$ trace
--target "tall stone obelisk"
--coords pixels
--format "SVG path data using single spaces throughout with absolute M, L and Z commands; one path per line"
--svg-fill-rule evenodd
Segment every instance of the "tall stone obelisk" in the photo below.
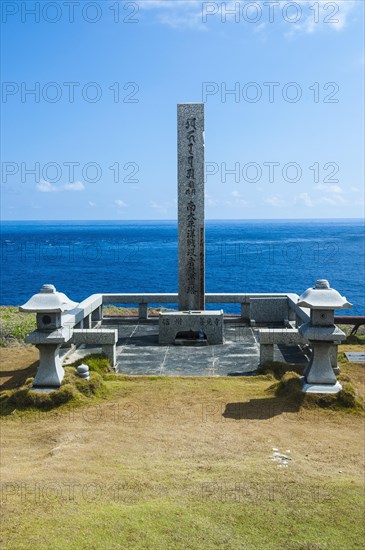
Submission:
M 178 125 L 178 285 L 179 311 L 160 311 L 159 316 L 159 344 L 164 345 L 178 344 L 183 345 L 194 345 L 223 344 L 224 338 L 224 310 L 210 311 L 205 311 L 205 232 L 204 209 L 204 104 L 187 103 L 177 105 Z
M 180 311 L 205 309 L 205 235 L 204 212 L 204 104 L 198 103 L 187 103 L 177 105 L 178 127 L 178 284 L 179 306 Z

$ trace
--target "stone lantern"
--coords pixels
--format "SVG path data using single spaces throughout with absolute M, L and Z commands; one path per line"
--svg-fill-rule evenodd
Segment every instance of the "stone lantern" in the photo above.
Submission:
M 62 322 L 62 313 L 75 308 L 78 304 L 72 301 L 64 294 L 56 291 L 56 289 L 53 285 L 47 284 L 42 286 L 40 292 L 31 297 L 29 301 L 19 308 L 20 311 L 36 313 L 37 330 L 28 336 L 26 342 L 35 344 L 40 353 L 40 363 L 33 383 L 33 387 L 39 387 L 55 389 L 59 387 L 62 381 L 64 374 L 59 355 L 59 351 L 62 344 L 66 342 L 69 338 L 64 329 Z
M 336 377 L 331 364 L 330 351 L 336 341 L 344 340 L 346 336 L 339 328 L 334 325 L 334 310 L 352 307 L 350 303 L 334 289 L 330 288 L 329 282 L 325 279 L 321 279 L 316 282 L 315 287 L 307 289 L 299 298 L 298 306 L 310 308 L 310 322 L 304 324 L 299 327 L 299 331 L 302 336 L 309 340 L 312 349 L 312 353 L 310 361 L 304 372 L 303 385 L 303 392 L 318 393 L 338 393 L 342 388 Z

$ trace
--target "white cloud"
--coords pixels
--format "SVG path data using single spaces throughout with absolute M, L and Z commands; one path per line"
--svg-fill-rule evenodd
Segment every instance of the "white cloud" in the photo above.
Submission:
M 266 22 L 264 22 L 258 25 L 258 26 L 254 28 L 254 32 L 256 33 L 260 33 L 260 32 L 265 30 L 267 25 Z
M 336 2 L 317 2 L 313 3 L 312 0 L 297 0 L 296 2 L 300 7 L 302 11 L 301 16 L 297 23 L 286 23 L 289 28 L 285 35 L 290 38 L 297 33 L 302 32 L 306 34 L 310 34 L 322 30 L 342 31 L 349 23 L 350 18 L 357 8 L 361 9 L 361 3 L 356 0 L 336 0 Z M 292 7 L 287 13 L 289 19 L 296 17 Z M 280 0 L 280 8 L 289 3 L 285 0 Z
M 323 197 L 318 200 L 318 203 L 323 203 L 332 205 L 336 206 L 344 204 L 347 204 L 347 201 L 340 195 L 334 195 L 331 197 Z
M 233 190 L 235 191 L 230 192 L 230 195 L 235 199 L 232 201 L 225 201 L 225 204 L 229 206 L 247 206 L 248 204 L 248 202 L 244 199 L 242 198 L 242 194 L 237 190 Z
M 201 18 L 201 14 L 199 13 L 192 14 L 179 16 L 175 14 L 169 13 L 164 14 L 160 14 L 158 18 L 161 23 L 169 26 L 175 29 L 182 28 L 196 28 L 203 31 L 207 31 L 207 27 L 202 23 Z
M 328 193 L 341 194 L 344 192 L 342 188 L 338 185 L 322 184 L 320 184 L 315 187 L 315 188 L 319 190 L 324 191 Z
M 241 199 L 236 199 L 234 202 L 235 205 L 238 206 L 248 206 L 249 203 L 245 200 L 240 198 Z
M 293 3 L 286 0 L 280 0 L 272 3 L 265 0 L 256 0 L 251 7 L 247 7 L 247 0 L 232 0 L 204 3 L 199 0 L 148 0 L 139 4 L 140 11 L 155 11 L 157 20 L 162 24 L 175 28 L 196 29 L 206 31 L 209 27 L 209 23 L 225 24 L 234 26 L 238 23 L 250 28 L 254 33 L 264 34 L 269 30 L 273 23 L 279 23 L 284 30 L 285 36 L 290 37 L 298 33 L 311 34 L 320 30 L 329 29 L 335 31 L 340 31 L 346 27 L 357 8 L 361 11 L 361 2 L 354 0 L 336 0 L 336 2 L 313 2 L 313 0 L 297 0 Z
M 338 13 L 333 15 L 330 19 L 331 20 L 333 19 L 339 21 L 331 25 L 334 29 L 338 31 L 344 28 L 348 24 L 348 20 L 350 15 L 355 8 L 357 4 L 356 0 L 336 0 L 335 4 L 338 8 Z
M 159 211 L 160 213 L 167 214 L 175 215 L 176 208 L 177 204 L 176 200 L 172 201 L 167 201 L 160 203 L 156 201 L 150 201 L 150 207 L 154 209 Z
M 54 192 L 58 191 L 57 187 L 53 186 L 50 182 L 41 180 L 42 181 L 37 184 L 37 190 L 43 193 Z
M 220 201 L 215 197 L 206 192 L 205 193 L 205 202 L 208 207 L 214 207 L 219 205 L 220 203 Z
M 303 192 L 296 197 L 295 202 L 296 203 L 302 203 L 307 207 L 313 207 L 314 205 L 314 204 L 310 196 L 307 192 Z
M 63 190 L 66 191 L 84 191 L 85 189 L 85 185 L 81 182 L 79 181 L 71 183 L 67 183 L 62 186 L 63 187 L 58 187 L 54 185 L 47 181 L 42 180 L 41 182 L 37 184 L 37 190 L 44 193 L 53 192 L 58 192 Z
M 164 9 L 176 10 L 174 9 L 179 8 L 194 6 L 198 6 L 201 5 L 201 0 L 150 0 L 144 3 L 139 7 L 142 9 L 165 8 Z
M 286 203 L 282 198 L 277 195 L 273 195 L 264 199 L 264 201 L 274 207 L 282 207 L 286 205 Z
M 91 207 L 95 207 L 96 205 L 94 202 L 90 201 L 89 200 L 88 205 Z
M 333 206 L 339 206 L 337 205 L 347 204 L 347 202 L 342 195 L 343 191 L 339 186 L 333 185 L 326 185 L 320 184 L 315 187 L 315 189 L 324 190 L 332 196 L 322 196 L 312 197 L 309 193 L 305 192 L 301 193 L 294 198 L 293 205 L 297 204 L 301 204 L 307 207 L 311 208 L 317 206 L 321 204 L 325 204 Z
M 69 183 L 67 183 L 63 185 L 63 189 L 67 191 L 83 191 L 85 190 L 85 186 L 82 182 L 78 181 L 77 182 Z
M 123 200 L 117 199 L 119 200 L 115 200 L 114 203 L 118 208 L 123 208 L 128 206 Z
M 157 19 L 161 24 L 166 25 L 175 29 L 181 29 L 186 28 L 191 29 L 193 28 L 205 31 L 207 30 L 207 26 L 202 21 L 202 2 L 199 0 L 148 0 L 150 1 L 143 2 L 139 5 L 141 10 L 155 10 L 157 13 Z
M 324 197 L 318 202 L 323 202 L 321 203 L 328 204 L 334 206 L 336 205 L 336 200 L 331 198 L 325 197 Z

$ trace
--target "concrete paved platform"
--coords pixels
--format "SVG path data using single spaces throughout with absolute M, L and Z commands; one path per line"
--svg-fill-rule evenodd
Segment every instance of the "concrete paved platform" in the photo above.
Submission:
M 255 335 L 256 330 L 238 321 L 225 324 L 225 341 L 223 345 L 215 345 L 199 347 L 191 346 L 159 345 L 158 340 L 158 325 L 154 323 L 108 324 L 108 328 L 117 328 L 119 335 L 117 347 L 117 372 L 121 374 L 136 375 L 200 376 L 223 376 L 246 375 L 257 370 L 259 363 L 259 347 Z M 274 359 L 280 361 L 284 360 L 295 363 L 305 363 L 306 359 L 298 346 L 274 346 Z M 90 353 L 100 352 L 100 349 L 89 346 L 82 346 L 68 358 L 68 364 Z

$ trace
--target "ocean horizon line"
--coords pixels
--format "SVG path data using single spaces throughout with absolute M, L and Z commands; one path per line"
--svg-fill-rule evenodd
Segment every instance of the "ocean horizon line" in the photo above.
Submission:
M 53 219 L 35 220 L 31 219 L 27 220 L 13 219 L 15 220 L 0 220 L 0 224 L 15 223 L 78 223 L 82 222 L 99 223 L 109 223 L 113 222 L 124 223 L 177 223 L 178 219 L 95 219 Z M 351 218 L 243 218 L 245 219 L 239 218 L 230 219 L 222 218 L 206 218 L 204 222 L 287 222 L 329 222 L 334 221 L 338 222 L 345 221 L 365 221 L 365 218 L 357 217 Z

